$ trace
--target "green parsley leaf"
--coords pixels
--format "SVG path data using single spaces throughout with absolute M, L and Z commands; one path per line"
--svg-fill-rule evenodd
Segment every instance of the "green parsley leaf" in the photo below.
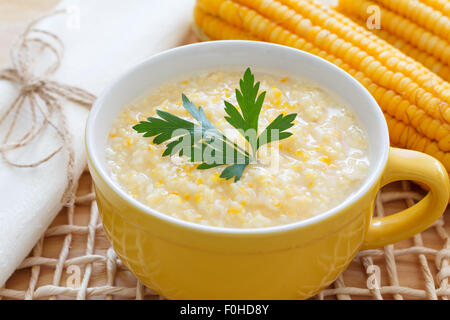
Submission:
M 222 178 L 226 178 L 224 179 L 228 180 L 234 177 L 236 179 L 233 181 L 237 182 L 236 181 L 240 180 L 241 176 L 242 176 L 243 172 L 248 164 L 236 164 L 228 166 L 226 169 L 224 169 L 220 176 Z
M 255 155 L 257 150 L 256 139 L 255 140 L 258 130 L 258 121 L 261 109 L 265 98 L 266 92 L 263 92 L 258 95 L 260 85 L 260 81 L 255 84 L 255 79 L 250 68 L 247 68 L 242 79 L 240 79 L 240 90 L 236 89 L 236 99 L 239 105 L 242 114 L 229 102 L 225 101 L 225 112 L 229 115 L 225 117 L 226 121 L 240 132 L 250 144 L 254 155 Z
M 258 95 L 260 82 L 255 83 L 255 78 L 250 69 L 248 67 L 240 81 L 240 91 L 236 88 L 236 99 L 239 105 L 242 115 L 238 109 L 229 102 L 225 101 L 225 110 L 228 116 L 225 117 L 226 121 L 241 133 L 251 145 L 254 157 L 256 157 L 256 153 L 260 146 L 267 144 L 273 141 L 286 139 L 293 134 L 285 131 L 292 127 L 297 114 L 290 114 L 285 116 L 281 114 L 267 126 L 263 132 L 256 138 L 258 131 L 258 123 L 259 117 L 266 93 L 265 91 Z M 248 132 L 249 129 L 253 131 Z
M 151 117 L 132 127 L 139 133 L 144 133 L 143 137 L 154 137 L 153 143 L 158 144 L 168 142 L 162 156 L 174 155 L 187 156 L 191 162 L 200 162 L 196 169 L 203 170 L 224 165 L 228 165 L 222 172 L 220 177 L 228 180 L 234 178 L 235 182 L 241 179 L 244 170 L 255 159 L 259 147 L 277 140 L 284 140 L 293 134 L 285 131 L 292 127 L 297 114 L 279 115 L 264 130 L 258 137 L 258 120 L 265 97 L 266 91 L 259 94 L 260 82 L 255 83 L 255 78 L 250 68 L 247 68 L 242 79 L 240 79 L 240 90 L 236 89 L 236 98 L 240 111 L 233 105 L 225 100 L 226 121 L 241 133 L 249 143 L 252 149 L 252 155 L 229 139 L 215 127 L 207 118 L 202 107 L 197 107 L 182 93 L 182 100 L 183 106 L 198 123 L 188 121 L 164 111 L 156 110 L 158 117 Z
M 242 164 L 238 167 L 243 171 L 251 161 L 250 155 L 244 150 L 230 140 L 211 124 L 201 107 L 197 107 L 183 94 L 182 96 L 183 106 L 200 124 L 196 124 L 164 111 L 160 110 L 156 110 L 158 117 L 149 117 L 146 121 L 142 121 L 132 128 L 139 133 L 144 133 L 143 137 L 154 137 L 153 144 L 160 144 L 164 142 L 169 142 L 166 147 L 163 156 L 179 154 L 181 156 L 187 156 L 191 162 L 200 162 L 196 169 L 203 170 L 228 164 Z M 242 173 L 237 168 L 232 172 L 237 175 L 229 176 L 229 172 L 224 174 L 228 179 L 234 176 L 236 182 L 241 177 Z M 205 155 L 210 156 L 205 160 Z
M 292 136 L 292 132 L 284 132 L 293 126 L 293 122 L 298 114 L 292 114 L 286 115 L 280 114 L 277 118 L 272 121 L 258 137 L 257 144 L 257 148 L 265 144 L 269 144 L 270 143 L 277 140 L 282 140 Z M 273 130 L 277 130 L 275 135 L 271 134 L 275 131 Z

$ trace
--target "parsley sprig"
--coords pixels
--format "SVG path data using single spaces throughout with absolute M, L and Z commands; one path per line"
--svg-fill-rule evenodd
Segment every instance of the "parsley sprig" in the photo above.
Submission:
M 182 105 L 196 121 L 196 123 L 183 119 L 168 112 L 160 110 L 156 110 L 157 117 L 149 117 L 132 128 L 139 133 L 144 133 L 142 137 L 154 137 L 152 143 L 157 144 L 168 142 L 162 156 L 174 155 L 185 156 L 192 162 L 200 162 L 196 169 L 203 170 L 224 165 L 228 165 L 221 173 L 220 177 L 228 180 L 234 177 L 234 181 L 239 181 L 246 167 L 257 158 L 257 151 L 262 145 L 290 137 L 292 133 L 285 131 L 292 127 L 297 114 L 279 115 L 258 135 L 258 120 L 264 102 L 266 91 L 259 94 L 260 82 L 255 83 L 255 79 L 249 67 L 247 68 L 242 79 L 240 79 L 240 90 L 236 88 L 236 98 L 240 110 L 228 101 L 224 101 L 225 105 L 226 121 L 237 130 L 248 142 L 251 148 L 251 154 L 229 139 L 208 120 L 202 107 L 197 107 L 182 93 Z

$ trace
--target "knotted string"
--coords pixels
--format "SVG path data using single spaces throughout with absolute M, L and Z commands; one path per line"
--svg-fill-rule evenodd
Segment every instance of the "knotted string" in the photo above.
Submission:
M 66 117 L 60 100 L 64 99 L 72 101 L 89 108 L 95 100 L 95 96 L 82 89 L 50 80 L 49 78 L 60 66 L 64 50 L 64 46 L 60 38 L 53 33 L 36 28 L 36 24 L 49 17 L 64 13 L 66 10 L 59 10 L 42 17 L 29 24 L 24 33 L 19 36 L 10 51 L 11 67 L 0 71 L 0 79 L 8 80 L 20 86 L 20 93 L 13 102 L 0 117 L 0 126 L 5 125 L 6 118 L 12 118 L 3 140 L 0 145 L 0 153 L 4 161 L 11 166 L 22 168 L 33 168 L 47 162 L 63 150 L 68 152 L 67 170 L 67 185 L 61 200 L 66 205 L 73 205 L 75 197 L 74 193 L 76 184 L 75 169 L 75 152 L 72 142 L 72 136 L 68 130 Z M 15 162 L 8 157 L 8 152 L 28 146 L 48 127 L 53 128 L 61 141 L 61 145 L 44 157 L 34 162 L 25 164 Z M 24 111 L 31 113 L 32 121 L 24 135 L 19 140 L 11 141 L 11 135 L 19 124 L 19 115 L 26 105 L 29 110 Z M 47 68 L 42 71 L 36 71 L 37 67 L 43 67 L 39 62 L 39 57 L 45 54 L 50 54 L 52 60 Z

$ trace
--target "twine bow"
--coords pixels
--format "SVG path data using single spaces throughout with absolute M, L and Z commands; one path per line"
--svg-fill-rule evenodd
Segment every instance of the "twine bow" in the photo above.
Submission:
M 49 17 L 66 12 L 63 10 L 59 10 L 38 19 L 29 24 L 24 33 L 17 39 L 10 52 L 11 63 L 12 67 L 0 71 L 0 79 L 8 80 L 20 86 L 20 93 L 14 101 L 0 117 L 0 126 L 4 125 L 7 118 L 12 118 L 3 140 L 0 145 L 0 153 L 4 161 L 12 166 L 22 168 L 33 168 L 47 162 L 64 149 L 68 152 L 67 171 L 67 185 L 61 200 L 65 205 L 72 205 L 74 200 L 74 192 L 76 183 L 75 174 L 75 151 L 72 144 L 72 137 L 67 127 L 67 120 L 60 102 L 61 99 L 69 100 L 89 108 L 95 100 L 95 96 L 82 89 L 50 80 L 48 79 L 60 66 L 64 49 L 61 39 L 53 33 L 36 28 L 36 24 Z M 41 159 L 34 162 L 25 164 L 16 162 L 7 157 L 7 152 L 19 149 L 29 145 L 48 127 L 53 127 L 61 141 L 61 145 Z M 25 106 L 29 108 L 32 118 L 31 126 L 20 139 L 12 142 L 11 136 L 18 124 L 19 114 Z M 50 55 L 50 64 L 45 68 L 39 61 L 39 56 Z

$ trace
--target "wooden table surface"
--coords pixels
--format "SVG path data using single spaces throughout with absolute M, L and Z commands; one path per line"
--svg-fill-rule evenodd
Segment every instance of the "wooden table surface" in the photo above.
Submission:
M 24 28 L 30 20 L 49 10 L 57 4 L 58 0 L 0 0 L 0 67 L 8 62 L 8 50 L 13 40 Z M 401 257 L 397 264 L 399 275 L 405 287 L 422 288 L 424 279 L 417 261 L 417 255 L 407 255 Z M 345 273 L 346 285 L 361 286 L 366 280 L 362 267 L 354 262 Z M 58 257 L 65 236 L 54 236 L 45 239 L 42 256 L 49 257 Z M 16 272 L 7 283 L 6 287 L 26 291 L 31 271 L 27 268 Z M 74 234 L 69 256 L 77 256 L 85 250 L 86 236 Z M 441 249 L 443 245 L 442 239 L 438 238 L 433 232 L 423 234 L 425 245 L 431 248 Z M 89 207 L 80 206 L 77 210 L 75 216 L 75 224 L 80 225 L 87 225 L 89 221 Z M 96 252 L 103 253 L 111 246 L 102 232 L 97 232 L 95 242 Z M 42 268 L 37 286 L 52 283 L 54 268 Z M 79 194 L 88 193 L 91 187 L 89 177 L 86 173 L 81 179 Z M 63 210 L 53 222 L 52 226 L 67 223 L 67 216 Z M 397 211 L 404 208 L 404 204 L 392 203 L 386 207 L 387 214 Z M 100 269 L 95 271 L 91 279 L 91 285 L 102 278 L 104 270 Z M 411 246 L 414 242 L 410 239 L 397 244 L 395 248 L 403 248 Z M 118 272 L 118 277 L 125 281 L 135 281 L 127 274 Z M 446 231 L 450 232 L 450 216 L 448 212 L 445 217 L 446 223 Z M 195 42 L 195 37 L 192 33 L 186 40 L 186 43 Z M 384 269 L 383 281 L 387 281 Z M 63 274 L 62 281 L 68 277 Z M 382 260 L 379 265 L 383 266 Z

